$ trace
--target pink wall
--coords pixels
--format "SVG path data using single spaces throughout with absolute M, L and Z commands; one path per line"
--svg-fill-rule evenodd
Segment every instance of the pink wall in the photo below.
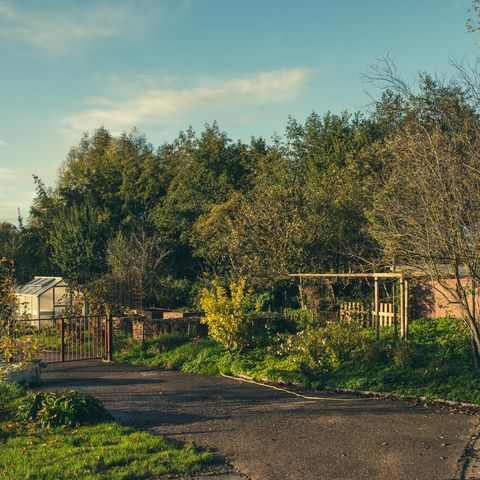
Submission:
M 444 282 L 449 286 L 447 290 L 441 285 L 435 282 L 427 282 L 422 285 L 417 286 L 414 291 L 415 301 L 417 308 L 416 316 L 424 316 L 430 318 L 438 318 L 448 316 L 460 318 L 462 315 L 462 309 L 460 305 L 453 303 L 454 299 L 448 290 L 455 287 L 455 279 L 449 279 Z M 477 287 L 476 296 L 476 302 L 477 315 L 480 316 L 480 292 Z M 470 279 L 462 279 L 462 285 L 470 285 Z M 472 295 L 469 295 L 470 305 L 472 305 Z

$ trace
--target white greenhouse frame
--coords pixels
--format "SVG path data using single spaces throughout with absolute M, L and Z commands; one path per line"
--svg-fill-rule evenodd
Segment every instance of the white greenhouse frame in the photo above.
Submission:
M 67 304 L 67 284 L 62 277 L 35 276 L 31 281 L 17 288 L 16 293 L 19 305 L 19 314 L 27 316 L 32 319 L 47 319 L 62 316 Z

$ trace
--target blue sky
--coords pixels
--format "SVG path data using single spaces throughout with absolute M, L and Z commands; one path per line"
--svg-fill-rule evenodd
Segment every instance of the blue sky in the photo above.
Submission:
M 404 76 L 409 78 L 419 71 L 449 75 L 451 59 L 476 58 L 478 37 L 466 31 L 465 24 L 470 4 L 469 0 L 166 0 L 106 1 L 0 0 L 0 220 L 16 222 L 17 206 L 26 217 L 34 193 L 32 174 L 37 174 L 48 184 L 54 183 L 56 173 L 71 146 L 78 143 L 82 133 L 103 125 L 116 133 L 137 126 L 155 146 L 174 139 L 180 130 L 192 125 L 197 131 L 214 120 L 233 138 L 247 139 L 252 135 L 270 138 L 275 132 L 282 133 L 289 114 L 302 121 L 313 109 L 316 113 L 363 110 L 369 101 L 365 90 L 375 91 L 361 80 L 361 74 L 376 58 L 389 53 Z

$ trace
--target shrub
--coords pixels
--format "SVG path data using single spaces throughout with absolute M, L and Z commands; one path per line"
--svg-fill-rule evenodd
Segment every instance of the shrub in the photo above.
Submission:
M 412 368 L 415 364 L 415 354 L 413 345 L 407 342 L 399 342 L 394 349 L 393 358 L 394 365 L 400 368 Z
M 448 357 L 460 355 L 469 355 L 469 334 L 465 322 L 451 317 L 429 319 L 423 318 L 417 319 L 411 322 L 409 329 L 410 333 L 410 338 L 414 343 L 422 344 L 435 345 L 443 357 Z
M 249 325 L 249 319 L 254 312 L 258 312 L 259 306 L 255 304 L 253 297 L 253 290 L 246 290 L 246 282 L 245 278 L 241 278 L 237 283 L 233 282 L 230 285 L 230 293 L 216 281 L 212 282 L 213 290 L 202 289 L 200 300 L 200 305 L 204 313 L 204 317 L 200 321 L 208 326 L 209 335 L 220 343 L 224 345 L 227 350 L 240 350 L 246 345 Z
M 285 318 L 293 323 L 297 331 L 302 331 L 310 327 L 320 327 L 320 318 L 315 315 L 314 311 L 305 309 L 301 309 L 285 308 L 284 311 Z
M 279 342 L 277 350 L 279 354 L 291 354 L 305 368 L 315 371 L 328 371 L 339 366 L 344 363 L 363 357 L 367 347 L 368 340 L 360 328 L 354 325 L 339 322 L 327 324 L 325 327 L 317 328 L 310 327 L 293 335 L 283 337 L 279 337 Z
M 61 393 L 55 392 L 29 392 L 19 404 L 16 416 L 17 420 L 27 422 L 32 422 L 36 423 L 42 427 L 47 427 L 62 426 L 71 427 L 83 424 L 93 424 L 108 420 L 111 420 L 111 416 L 103 406 L 100 401 L 89 395 L 82 394 L 73 390 Z
M 385 363 L 391 360 L 395 346 L 394 340 L 390 337 L 380 339 L 370 338 L 366 337 L 364 341 L 362 348 L 354 352 L 354 360 L 363 365 L 370 365 L 382 363 Z

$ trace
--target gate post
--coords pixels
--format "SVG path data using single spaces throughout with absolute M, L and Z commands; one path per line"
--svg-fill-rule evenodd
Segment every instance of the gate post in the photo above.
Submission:
M 106 319 L 106 326 L 107 344 L 106 361 L 111 362 L 113 359 L 113 323 L 112 314 L 109 314 Z
M 61 339 L 61 357 L 60 361 L 63 362 L 65 361 L 65 350 L 64 346 L 65 342 L 65 328 L 64 319 L 62 316 L 61 321 L 61 327 L 60 331 Z

